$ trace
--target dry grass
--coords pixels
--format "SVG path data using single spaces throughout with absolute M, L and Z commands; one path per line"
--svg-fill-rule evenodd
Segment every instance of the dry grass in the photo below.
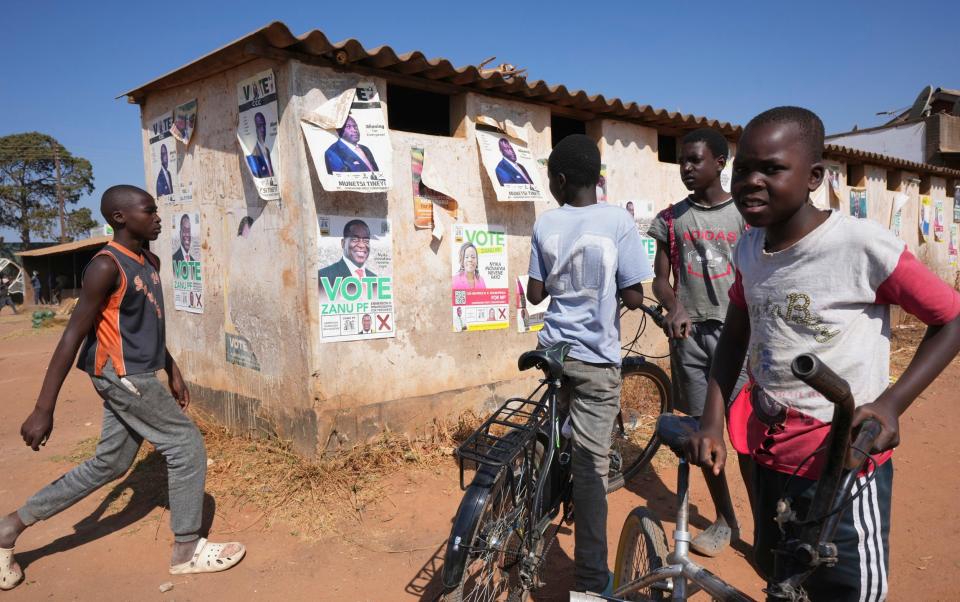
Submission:
M 283 522 L 305 536 L 317 537 L 336 533 L 345 522 L 362 522 L 368 506 L 382 496 L 385 478 L 401 469 L 435 469 L 445 458 L 452 458 L 453 448 L 478 426 L 482 419 L 473 413 L 466 413 L 454 422 L 434 422 L 426 435 L 417 438 L 385 430 L 374 442 L 318 460 L 308 460 L 294 452 L 289 442 L 275 439 L 256 439 L 235 435 L 203 413 L 192 410 L 194 419 L 204 436 L 208 455 L 207 490 L 220 507 L 252 509 L 256 516 L 244 524 L 233 524 L 217 531 L 223 534 L 266 528 L 276 522 Z M 105 515 L 120 512 L 133 498 L 163 507 L 167 505 L 166 466 L 162 456 L 147 443 L 140 451 L 130 472 L 107 493 Z M 80 441 L 69 455 L 53 458 L 62 462 L 79 463 L 93 454 L 97 441 L 95 437 Z
M 890 367 L 891 379 L 899 378 L 913 358 L 914 352 L 924 336 L 927 327 L 918 319 L 904 312 L 899 312 L 899 320 L 894 320 L 891 329 L 891 344 Z

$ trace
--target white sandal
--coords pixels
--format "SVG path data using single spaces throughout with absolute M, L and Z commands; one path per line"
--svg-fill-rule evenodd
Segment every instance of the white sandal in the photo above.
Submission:
M 236 542 L 230 542 L 241 549 L 236 553 L 221 559 L 220 554 L 230 543 L 222 544 L 210 543 L 204 538 L 200 538 L 197 543 L 196 551 L 190 561 L 170 567 L 169 572 L 174 575 L 219 572 L 233 567 L 245 556 L 245 546 Z
M 14 549 L 0 548 L 0 590 L 10 590 L 17 586 L 23 579 L 23 574 L 19 567 L 14 561 Z

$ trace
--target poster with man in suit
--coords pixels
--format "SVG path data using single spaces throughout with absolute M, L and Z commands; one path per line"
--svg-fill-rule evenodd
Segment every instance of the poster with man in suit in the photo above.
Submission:
M 204 305 L 201 256 L 201 233 L 199 213 L 185 213 L 174 213 L 172 242 L 174 246 L 171 265 L 174 275 L 173 287 L 174 291 L 174 305 L 176 310 L 202 314 Z
M 318 288 L 320 307 L 321 343 L 394 337 L 396 328 L 393 297 L 392 234 L 390 221 L 384 218 L 344 216 L 319 216 L 318 221 L 318 244 L 319 250 Z
M 476 136 L 483 165 L 496 192 L 498 201 L 539 201 L 545 199 L 540 179 L 540 172 L 535 159 L 525 143 L 521 140 L 490 128 L 478 126 L 476 130 Z
M 176 141 L 170 132 L 173 121 L 173 116 L 171 112 L 163 115 L 150 123 L 150 135 L 149 142 L 153 179 L 155 183 L 155 197 L 158 202 L 174 202 L 178 200 L 176 194 L 177 188 L 176 174 L 177 162 L 177 150 Z
M 392 150 L 386 125 L 386 107 L 380 98 L 376 85 L 371 82 L 361 82 L 355 85 L 344 81 L 346 87 L 338 94 L 334 94 L 321 105 L 303 116 L 301 124 L 317 174 L 324 189 L 330 191 L 384 192 L 391 187 Z
M 267 70 L 240 82 L 237 87 L 238 96 L 239 118 L 237 137 L 243 153 L 244 160 L 253 179 L 260 198 L 264 200 L 278 200 L 280 196 L 280 189 L 278 181 L 279 169 L 279 154 L 277 146 L 278 118 L 276 83 L 273 70 Z

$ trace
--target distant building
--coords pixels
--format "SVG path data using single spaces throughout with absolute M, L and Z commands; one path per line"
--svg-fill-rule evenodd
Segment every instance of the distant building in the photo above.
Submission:
M 829 143 L 894 157 L 913 162 L 960 169 L 960 90 L 941 88 L 933 89 L 928 85 L 920 93 L 911 108 L 901 113 L 884 125 L 831 135 L 826 138 Z

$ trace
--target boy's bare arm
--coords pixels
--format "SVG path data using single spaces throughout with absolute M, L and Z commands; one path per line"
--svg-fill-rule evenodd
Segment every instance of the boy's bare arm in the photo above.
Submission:
M 676 297 L 670 281 L 671 269 L 671 263 L 669 245 L 657 240 L 657 248 L 654 261 L 654 271 L 653 290 L 654 294 L 667 311 L 665 318 L 666 322 L 665 331 L 666 335 L 671 338 L 686 338 L 691 329 L 691 321 L 685 309 Z
M 854 426 L 858 425 L 868 418 L 875 418 L 882 424 L 882 430 L 874 445 L 874 452 L 879 453 L 896 447 L 899 443 L 899 418 L 913 402 L 936 378 L 960 351 L 960 316 L 945 324 L 929 326 L 908 367 L 896 382 L 884 391 L 874 402 L 858 407 L 854 419 Z
M 619 290 L 619 294 L 624 306 L 628 309 L 633 310 L 637 309 L 643 304 L 644 300 L 643 288 L 642 283 L 635 283 L 637 284 Z
M 544 283 L 542 281 L 532 278 L 528 278 L 528 283 L 526 295 L 527 299 L 531 304 L 536 305 L 542 302 L 547 296 Z
M 165 370 L 168 375 L 168 381 L 171 392 L 182 409 L 186 410 L 190 403 L 191 399 L 188 387 L 186 385 L 178 366 L 169 351 L 165 349 Z
M 743 365 L 749 342 L 750 333 L 749 318 L 747 312 L 732 302 L 729 306 L 723 328 L 714 355 L 703 415 L 700 419 L 700 430 L 690 437 L 686 446 L 686 456 L 688 461 L 699 466 L 712 467 L 714 474 L 719 475 L 723 469 L 726 457 L 726 448 L 723 434 L 726 400 L 731 397 Z
M 21 435 L 26 445 L 37 451 L 48 439 L 53 427 L 53 416 L 58 396 L 64 380 L 71 367 L 84 338 L 91 329 L 104 303 L 115 288 L 118 274 L 118 267 L 112 259 L 103 256 L 94 258 L 86 269 L 78 302 L 50 361 L 35 408 L 21 427 Z

